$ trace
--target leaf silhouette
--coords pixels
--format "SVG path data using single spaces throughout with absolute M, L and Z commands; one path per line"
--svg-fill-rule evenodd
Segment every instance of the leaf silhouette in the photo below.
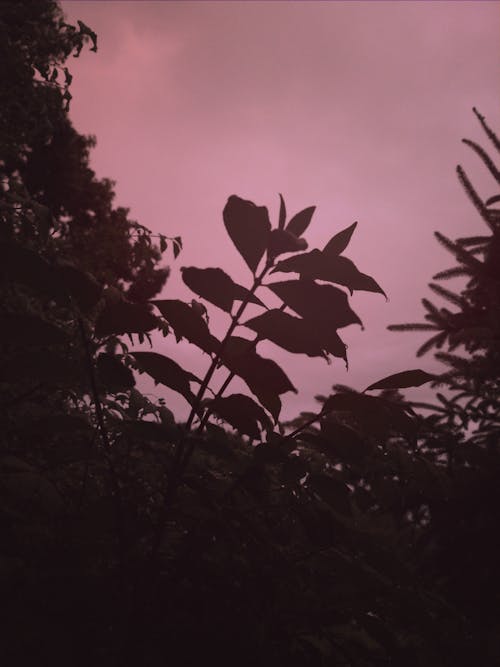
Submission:
M 272 309 L 261 315 L 253 318 L 245 322 L 244 325 L 256 332 L 262 338 L 269 340 L 290 352 L 297 353 L 302 353 L 312 357 L 325 356 L 320 345 L 311 335 L 310 329 L 304 320 L 286 313 L 278 309 Z
M 314 327 L 329 327 L 335 329 L 344 327 L 354 323 L 363 324 L 359 318 L 349 306 L 347 295 L 342 291 L 330 285 L 321 285 L 309 279 L 280 282 L 267 285 L 285 304 L 309 322 Z
M 267 247 L 269 234 L 271 227 L 267 207 L 257 207 L 253 202 L 242 199 L 235 195 L 229 197 L 223 212 L 224 225 L 231 239 L 254 275 L 258 265 Z
M 285 203 L 283 197 L 280 192 L 279 196 L 280 198 L 280 207 L 279 214 L 278 229 L 282 230 L 284 228 L 286 220 L 286 208 Z
M 289 352 L 303 354 L 313 357 L 320 356 L 326 358 L 328 353 L 336 357 L 341 358 L 347 361 L 345 345 L 335 330 L 319 328 L 307 320 L 293 316 L 278 309 L 273 309 L 244 323 L 244 325 L 258 333 L 260 337 L 271 341 Z
M 271 430 L 271 424 L 264 410 L 251 398 L 242 394 L 233 394 L 227 397 L 220 397 L 207 402 L 211 410 L 214 414 L 228 422 L 234 429 L 255 439 L 260 439 L 260 430 Z
M 152 314 L 149 304 L 142 304 L 125 301 L 120 301 L 115 303 L 108 303 L 98 317 L 95 328 L 95 332 L 97 336 L 104 336 L 114 334 L 122 334 L 145 333 L 157 327 L 159 323 L 157 318 Z
M 140 370 L 145 372 L 152 377 L 155 383 L 161 383 L 179 393 L 192 405 L 195 398 L 190 388 L 189 383 L 193 381 L 201 384 L 201 381 L 193 374 L 185 370 L 174 361 L 167 357 L 158 353 L 150 352 L 131 352 Z
M 207 323 L 199 311 L 188 304 L 180 300 L 154 300 L 150 302 L 156 306 L 172 328 L 178 341 L 182 338 L 186 338 L 191 343 L 197 346 L 208 354 L 214 353 L 220 348 L 220 343 L 217 338 L 210 333 Z
M 271 272 L 292 272 L 299 273 L 302 278 L 317 279 L 342 285 L 348 288 L 351 292 L 357 290 L 381 293 L 387 298 L 386 294 L 374 279 L 367 275 L 360 272 L 350 259 L 334 254 L 325 255 L 325 251 L 321 252 L 317 248 L 311 251 L 280 261 Z
M 307 249 L 307 243 L 305 239 L 299 238 L 287 230 L 279 229 L 271 230 L 269 237 L 268 252 L 270 257 L 273 258 L 283 253 L 295 252 Z
M 283 370 L 272 360 L 262 357 L 256 352 L 253 341 L 239 337 L 234 336 L 229 338 L 222 356 L 224 364 L 233 372 L 243 379 L 262 405 L 273 415 L 274 419 L 278 419 L 281 407 L 280 395 L 289 391 L 298 392 Z
M 357 225 L 357 222 L 355 222 L 345 229 L 333 236 L 323 249 L 323 254 L 331 256 L 340 255 L 345 250 L 349 243 L 353 233 Z
M 299 237 L 305 232 L 309 225 L 311 221 L 313 215 L 316 208 L 315 206 L 311 206 L 301 211 L 292 217 L 287 226 L 286 225 L 286 230 L 295 236 Z
M 320 264 L 320 268 L 315 277 L 319 279 L 340 284 L 345 286 L 350 290 L 351 294 L 356 290 L 382 293 L 387 299 L 387 296 L 384 291 L 372 277 L 360 272 L 352 261 L 345 257 L 339 256 L 328 258 L 323 254 L 322 260 Z
M 393 389 L 413 387 L 417 387 L 428 382 L 436 380 L 436 376 L 419 369 L 412 370 L 401 372 L 391 375 L 371 385 L 365 389 L 365 391 L 377 389 Z
M 237 284 L 220 268 L 211 268 L 201 269 L 194 267 L 181 267 L 183 281 L 193 292 L 217 306 L 230 314 L 234 300 L 243 300 L 248 298 L 249 302 L 262 306 L 264 305 L 255 295 L 250 293 L 246 288 Z

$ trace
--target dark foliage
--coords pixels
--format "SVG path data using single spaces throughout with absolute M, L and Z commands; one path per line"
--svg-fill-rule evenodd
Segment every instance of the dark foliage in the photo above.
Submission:
M 213 664 L 342 665 L 347 667 L 496 664 L 498 655 L 498 611 L 489 612 L 496 597 L 497 425 L 495 390 L 498 386 L 495 249 L 481 263 L 466 243 L 443 241 L 473 276 L 470 284 L 456 300 L 462 319 L 429 305 L 431 326 L 450 348 L 458 330 L 473 359 L 446 378 L 460 398 L 446 398 L 425 418 L 397 390 L 437 379 L 419 368 L 373 382 L 363 393 L 336 385 L 315 414 L 301 415 L 288 431 L 279 421 L 282 395 L 296 389 L 282 368 L 259 353 L 260 340 L 269 339 L 290 352 L 346 359 L 346 349 L 336 330 L 360 322 L 343 288 L 384 293 L 377 283 L 343 256 L 356 224 L 336 233 L 323 249 L 309 250 L 303 236 L 313 218 L 314 206 L 304 209 L 288 220 L 283 196 L 274 228 L 266 208 L 232 195 L 223 210 L 223 223 L 254 278 L 248 288 L 238 285 L 220 268 L 185 268 L 182 277 L 197 296 L 225 311 L 229 325 L 221 341 L 212 335 L 203 303 L 155 298 L 167 274 L 157 266 L 167 241 L 128 219 L 126 209 L 113 209 L 112 183 L 96 179 L 87 162 L 92 141 L 76 133 L 66 116 L 71 76 L 63 63 L 87 44 L 96 50 L 96 35 L 80 21 L 77 28 L 64 24 L 57 4 L 43 0 L 37 3 L 0 3 L 1 46 L 9 66 L 1 85 L 1 212 L 0 488 L 2 631 L 0 654 L 4 664 L 142 666 Z M 122 337 L 141 343 L 159 333 L 186 339 L 208 357 L 208 371 L 200 379 L 165 355 L 129 348 Z M 162 399 L 154 403 L 137 389 L 134 369 L 182 394 L 192 409 L 186 424 L 179 424 Z M 225 393 L 235 375 L 243 379 L 253 396 Z M 282 300 L 282 307 L 269 310 L 265 305 L 266 289 Z M 295 272 L 300 278 L 267 283 L 268 275 Z M 262 314 L 244 321 L 247 304 L 262 307 Z M 178 236 L 169 240 L 176 258 L 182 246 Z M 210 390 L 215 373 L 225 376 L 217 391 Z M 255 333 L 253 339 L 235 334 L 239 326 Z M 463 430 L 473 420 L 479 425 L 471 436 Z

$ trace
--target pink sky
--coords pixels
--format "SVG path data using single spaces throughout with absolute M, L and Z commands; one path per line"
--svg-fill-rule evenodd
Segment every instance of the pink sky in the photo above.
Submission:
M 221 267 L 238 282 L 249 285 L 250 273 L 227 236 L 221 218 L 227 197 L 233 193 L 267 207 L 275 223 L 281 191 L 290 214 L 313 204 L 318 207 L 306 236 L 311 247 L 322 247 L 331 236 L 356 220 L 360 223 L 345 254 L 380 283 L 390 297 L 388 304 L 380 294 L 356 293 L 350 302 L 366 327 L 349 326 L 339 332 L 349 347 L 349 373 L 339 359 L 329 366 L 321 360 L 291 355 L 270 344 L 259 344 L 259 352 L 278 361 L 301 392 L 284 396 L 283 418 L 291 418 L 301 410 L 315 409 L 314 394 L 328 394 L 333 383 L 344 383 L 360 389 L 389 374 L 415 367 L 438 373 L 440 368 L 430 355 L 416 361 L 414 352 L 426 336 L 387 332 L 387 324 L 423 320 L 422 296 L 429 296 L 427 285 L 433 274 L 454 264 L 451 257 L 432 237 L 437 228 L 451 238 L 486 232 L 457 182 L 454 166 L 461 162 L 485 198 L 495 193 L 494 185 L 470 150 L 459 141 L 464 136 L 486 144 L 471 108 L 475 105 L 498 131 L 500 2 L 65 2 L 61 3 L 70 23 L 81 19 L 98 33 L 99 51 L 69 62 L 74 77 L 71 116 L 79 132 L 98 136 L 91 163 L 98 176 L 116 179 L 117 204 L 129 207 L 133 217 L 156 232 L 183 237 L 184 249 L 176 263 L 168 253 L 171 275 L 162 297 L 192 299 L 180 278 L 180 266 Z M 154 348 L 201 375 L 210 362 L 193 345 L 157 338 Z M 159 387 L 153 393 L 164 396 L 180 419 L 187 413 L 184 400 Z M 215 333 L 220 335 L 227 321 L 213 309 Z M 423 397 L 424 388 L 410 395 Z

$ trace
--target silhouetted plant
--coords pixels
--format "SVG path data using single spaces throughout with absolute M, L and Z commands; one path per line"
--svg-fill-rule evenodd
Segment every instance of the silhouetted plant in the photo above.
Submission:
M 427 537 L 431 509 L 448 493 L 449 475 L 421 446 L 423 422 L 397 390 L 435 380 L 419 368 L 383 378 L 361 393 L 339 386 L 289 432 L 279 422 L 282 395 L 296 389 L 282 368 L 259 352 L 266 339 L 293 353 L 347 361 L 346 348 L 337 330 L 361 321 L 351 308 L 345 288 L 385 294 L 380 286 L 343 255 L 357 223 L 335 234 L 323 249 L 308 250 L 304 235 L 315 211 L 310 206 L 288 219 L 283 196 L 274 229 L 266 208 L 232 195 L 222 211 L 225 228 L 252 275 L 249 288 L 239 285 L 220 267 L 182 269 L 183 280 L 198 298 L 223 311 L 230 320 L 223 339 L 213 336 L 203 302 L 154 298 L 167 275 L 157 264 L 168 243 L 177 257 L 182 241 L 159 236 L 159 248 L 146 228 L 127 219 L 127 210 L 112 208 L 112 183 L 96 180 L 87 163 L 92 142 L 76 133 L 66 117 L 71 79 L 63 60 L 89 40 L 96 49 L 96 35 L 79 21 L 79 29 L 66 25 L 55 2 L 0 4 L 2 46 L 12 65 L 13 96 L 1 91 L 9 113 L 2 118 L 1 264 L 0 401 L 2 407 L 0 453 L 0 520 L 4 535 L 0 575 L 4 596 L 5 663 L 72 664 L 132 665 L 193 664 L 207 658 L 220 664 L 371 665 L 458 664 L 464 623 L 425 573 L 415 543 Z M 207 372 L 200 378 L 161 353 L 128 347 L 152 339 L 153 332 L 185 339 L 209 357 Z M 192 408 L 186 424 L 179 424 L 163 400 L 152 401 L 137 388 L 134 369 L 182 395 Z M 251 395 L 225 393 L 234 377 L 243 379 Z M 264 297 L 272 291 L 282 306 L 268 309 Z M 215 373 L 226 375 L 218 391 L 210 388 Z M 263 311 L 247 319 L 248 304 Z M 276 281 L 276 272 L 296 275 Z M 14 113 L 21 98 L 24 113 Z

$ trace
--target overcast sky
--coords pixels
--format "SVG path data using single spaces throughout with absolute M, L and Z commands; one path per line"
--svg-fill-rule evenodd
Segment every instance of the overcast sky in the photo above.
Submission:
M 334 234 L 357 220 L 359 225 L 345 255 L 378 281 L 389 296 L 389 303 L 379 294 L 356 293 L 351 302 L 366 327 L 352 326 L 339 331 L 349 347 L 349 373 L 339 359 L 329 366 L 323 360 L 292 356 L 269 344 L 259 344 L 260 353 L 279 361 L 301 393 L 284 395 L 284 418 L 315 407 L 314 394 L 327 393 L 335 382 L 361 389 L 390 373 L 417 367 L 433 372 L 439 369 L 430 355 L 416 361 L 415 352 L 425 336 L 385 331 L 388 324 L 423 320 L 421 301 L 433 274 L 454 264 L 451 257 L 432 237 L 435 229 L 453 238 L 487 231 L 456 181 L 455 166 L 462 163 L 485 198 L 495 193 L 494 185 L 461 138 L 465 137 L 486 143 L 471 109 L 475 105 L 498 131 L 500 49 L 498 45 L 500 2 L 225 2 L 174 2 L 62 2 L 68 21 L 82 20 L 98 33 L 99 50 L 69 62 L 74 77 L 71 116 L 78 131 L 98 136 L 91 163 L 98 176 L 116 179 L 117 204 L 129 207 L 133 217 L 156 232 L 183 237 L 184 249 L 176 262 L 167 254 L 172 271 L 163 298 L 193 298 L 180 280 L 179 266 L 221 267 L 239 282 L 248 285 L 251 277 L 222 225 L 222 210 L 229 195 L 236 194 L 268 208 L 274 222 L 282 192 L 290 215 L 311 204 L 318 207 L 306 237 L 311 247 L 321 247 Z M 194 347 L 169 338 L 156 340 L 155 350 L 171 356 L 195 373 L 202 374 L 210 361 Z M 157 387 L 181 418 L 187 413 L 185 401 Z M 213 309 L 213 322 L 219 335 L 227 321 Z

